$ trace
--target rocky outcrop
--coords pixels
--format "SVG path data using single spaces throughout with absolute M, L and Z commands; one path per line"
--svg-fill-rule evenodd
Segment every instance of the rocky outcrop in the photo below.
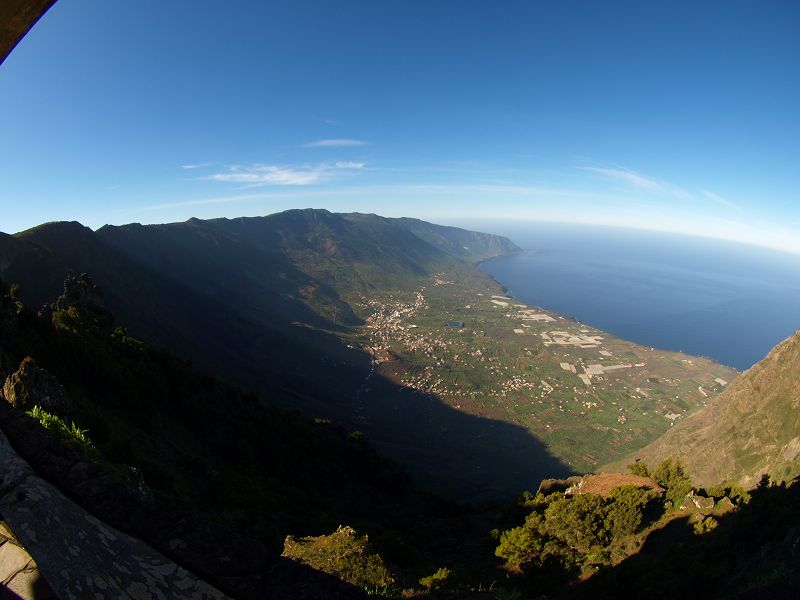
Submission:
M 55 301 L 54 308 L 59 309 L 65 309 L 75 306 L 89 311 L 102 313 L 108 311 L 102 291 L 91 279 L 85 272 L 78 277 L 69 276 L 65 279 L 64 286 L 64 293 Z
M 64 388 L 54 376 L 45 370 L 38 367 L 32 358 L 26 357 L 19 366 L 18 370 L 7 377 L 3 386 L 3 394 L 7 402 L 16 408 L 25 411 L 37 406 L 48 412 L 56 414 L 63 417 L 71 414 L 72 406 Z
M 0 440 L 4 433 L 20 457 L 34 466 L 40 475 L 101 521 L 106 528 L 113 528 L 144 541 L 153 550 L 232 597 L 265 600 L 291 598 L 299 600 L 350 599 L 367 598 L 363 591 L 336 578 L 284 557 L 260 542 L 224 528 L 201 521 L 197 517 L 161 503 L 152 497 L 144 496 L 123 482 L 117 474 L 99 464 L 90 461 L 45 429 L 35 420 L 5 404 L 0 403 Z M 57 587 L 46 569 L 46 564 L 33 548 L 28 547 L 52 586 Z M 0 464 L 0 477 L 5 476 L 4 466 Z M 172 599 L 186 596 L 166 594 Z M 67 532 L 65 539 L 75 541 Z M 0 514 L 7 515 L 0 504 Z M 15 530 L 24 543 L 22 533 Z M 125 597 L 112 594 L 105 597 Z
M 55 311 L 68 311 L 72 309 L 81 317 L 90 319 L 94 325 L 103 328 L 109 328 L 113 323 L 113 317 L 107 306 L 102 290 L 93 281 L 88 274 L 84 273 L 77 277 L 70 275 L 65 278 L 63 292 L 54 303 L 45 306 L 39 311 L 39 316 L 43 318 L 50 318 Z
M 167 598 L 223 599 L 225 595 L 139 540 L 106 525 L 61 494 L 55 487 L 38 477 L 27 463 L 18 456 L 4 435 L 0 433 L 0 511 L 15 537 L 33 558 L 57 597 L 63 599 L 94 598 L 98 597 L 128 599 L 161 597 Z M 17 552 L 13 559 L 20 565 L 24 557 Z M 31 564 L 26 564 L 17 573 L 30 572 Z

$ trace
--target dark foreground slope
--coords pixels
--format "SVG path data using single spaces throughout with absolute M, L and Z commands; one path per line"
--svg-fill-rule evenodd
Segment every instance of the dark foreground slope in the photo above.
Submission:
M 705 486 L 727 481 L 749 487 L 757 483 L 762 474 L 767 473 L 777 480 L 789 480 L 800 474 L 800 383 L 797 375 L 800 370 L 800 331 L 774 348 L 767 357 L 736 379 L 725 392 L 709 402 L 708 406 L 675 425 L 664 435 L 634 455 L 652 465 L 669 456 L 678 456 L 684 461 L 694 479 Z
M 113 326 L 109 313 L 87 310 L 80 302 L 90 287 L 85 280 L 69 280 L 64 294 L 51 312 L 36 317 L 5 286 L 0 292 L 0 377 L 5 381 L 28 356 L 33 367 L 24 367 L 5 389 L 7 401 L 26 402 L 25 370 L 45 369 L 63 385 L 72 407 L 67 416 L 89 435 L 104 464 L 120 466 L 122 476 L 130 477 L 129 468 L 133 466 L 156 496 L 234 528 L 242 529 L 278 548 L 287 532 L 319 531 L 334 527 L 343 521 L 379 520 L 410 500 L 411 487 L 407 477 L 396 467 L 376 455 L 367 445 L 331 424 L 310 422 L 297 414 L 266 407 L 255 395 L 243 392 L 195 370 L 171 354 L 153 348 Z

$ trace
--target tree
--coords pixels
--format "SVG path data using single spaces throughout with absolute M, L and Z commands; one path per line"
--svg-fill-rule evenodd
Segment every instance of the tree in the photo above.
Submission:
M 606 545 L 608 541 L 608 533 L 605 523 L 605 500 L 600 496 L 588 494 L 555 500 L 545 511 L 545 523 L 546 531 L 551 535 L 561 540 L 570 547 L 583 554 L 590 552 L 593 548 Z
M 666 499 L 672 501 L 675 505 L 682 500 L 691 490 L 693 486 L 691 481 L 685 471 L 682 461 L 676 457 L 671 457 L 664 460 L 652 471 L 651 476 L 656 482 L 667 490 L 666 495 Z
M 505 560 L 508 566 L 517 567 L 521 565 L 532 561 L 536 556 L 535 548 L 536 546 L 536 532 L 525 526 L 521 526 L 502 532 L 500 539 L 500 543 L 495 551 L 495 555 Z
M 615 488 L 610 492 L 611 501 L 608 508 L 605 525 L 615 539 L 634 534 L 639 531 L 643 523 L 647 506 L 656 495 L 652 492 L 628 485 Z

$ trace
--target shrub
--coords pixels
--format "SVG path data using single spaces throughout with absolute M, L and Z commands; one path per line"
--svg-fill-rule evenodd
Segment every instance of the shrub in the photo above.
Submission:
M 634 534 L 639 531 L 643 523 L 647 506 L 657 495 L 648 490 L 643 490 L 630 485 L 614 488 L 610 493 L 611 501 L 609 505 L 605 525 L 615 539 Z
M 429 576 L 419 579 L 419 583 L 428 590 L 435 589 L 441 589 L 451 582 L 453 575 L 452 571 L 445 567 L 442 567 L 433 574 Z
M 700 535 L 710 532 L 718 526 L 717 520 L 711 516 L 710 516 L 698 521 L 694 524 L 693 529 L 695 534 Z
M 601 496 L 587 494 L 555 500 L 545 511 L 545 526 L 548 533 L 561 540 L 570 547 L 584 554 L 596 547 L 605 545 L 608 541 L 608 533 L 605 522 L 605 501 Z
M 648 477 L 650 474 L 647 465 L 643 462 L 638 461 L 628 465 L 627 468 L 631 474 L 644 477 Z
M 536 558 L 537 532 L 527 526 L 523 526 L 504 531 L 500 536 L 500 542 L 495 551 L 495 555 L 505 560 L 508 566 L 517 567 Z
M 680 502 L 692 489 L 692 483 L 685 471 L 684 467 L 681 460 L 675 457 L 671 457 L 661 462 L 651 473 L 652 478 L 663 487 L 667 490 L 666 495 L 667 500 L 678 506 Z
M 378 590 L 388 589 L 395 582 L 395 578 L 384 560 L 369 544 L 367 536 L 358 535 L 351 527 L 341 526 L 330 535 L 314 537 L 296 538 L 290 535 L 285 539 L 283 555 L 340 578 L 363 589 Z

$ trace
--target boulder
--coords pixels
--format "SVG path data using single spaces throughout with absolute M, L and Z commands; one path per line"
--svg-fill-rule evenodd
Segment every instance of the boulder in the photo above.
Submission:
M 72 405 L 62 385 L 53 375 L 37 366 L 32 358 L 26 357 L 19 366 L 18 370 L 7 377 L 3 386 L 3 395 L 8 403 L 21 410 L 29 410 L 37 405 L 46 411 L 63 417 L 72 414 Z
M 725 496 L 718 501 L 717 502 L 715 507 L 718 511 L 727 512 L 735 509 L 735 506 L 728 496 Z
M 700 510 L 705 511 L 712 510 L 715 506 L 715 500 L 712 498 L 696 495 L 694 495 L 692 500 L 695 506 Z
M 702 511 L 708 511 L 714 509 L 715 505 L 715 499 L 699 495 L 692 489 L 683 500 L 680 507 L 680 510 L 686 510 L 694 507 Z

